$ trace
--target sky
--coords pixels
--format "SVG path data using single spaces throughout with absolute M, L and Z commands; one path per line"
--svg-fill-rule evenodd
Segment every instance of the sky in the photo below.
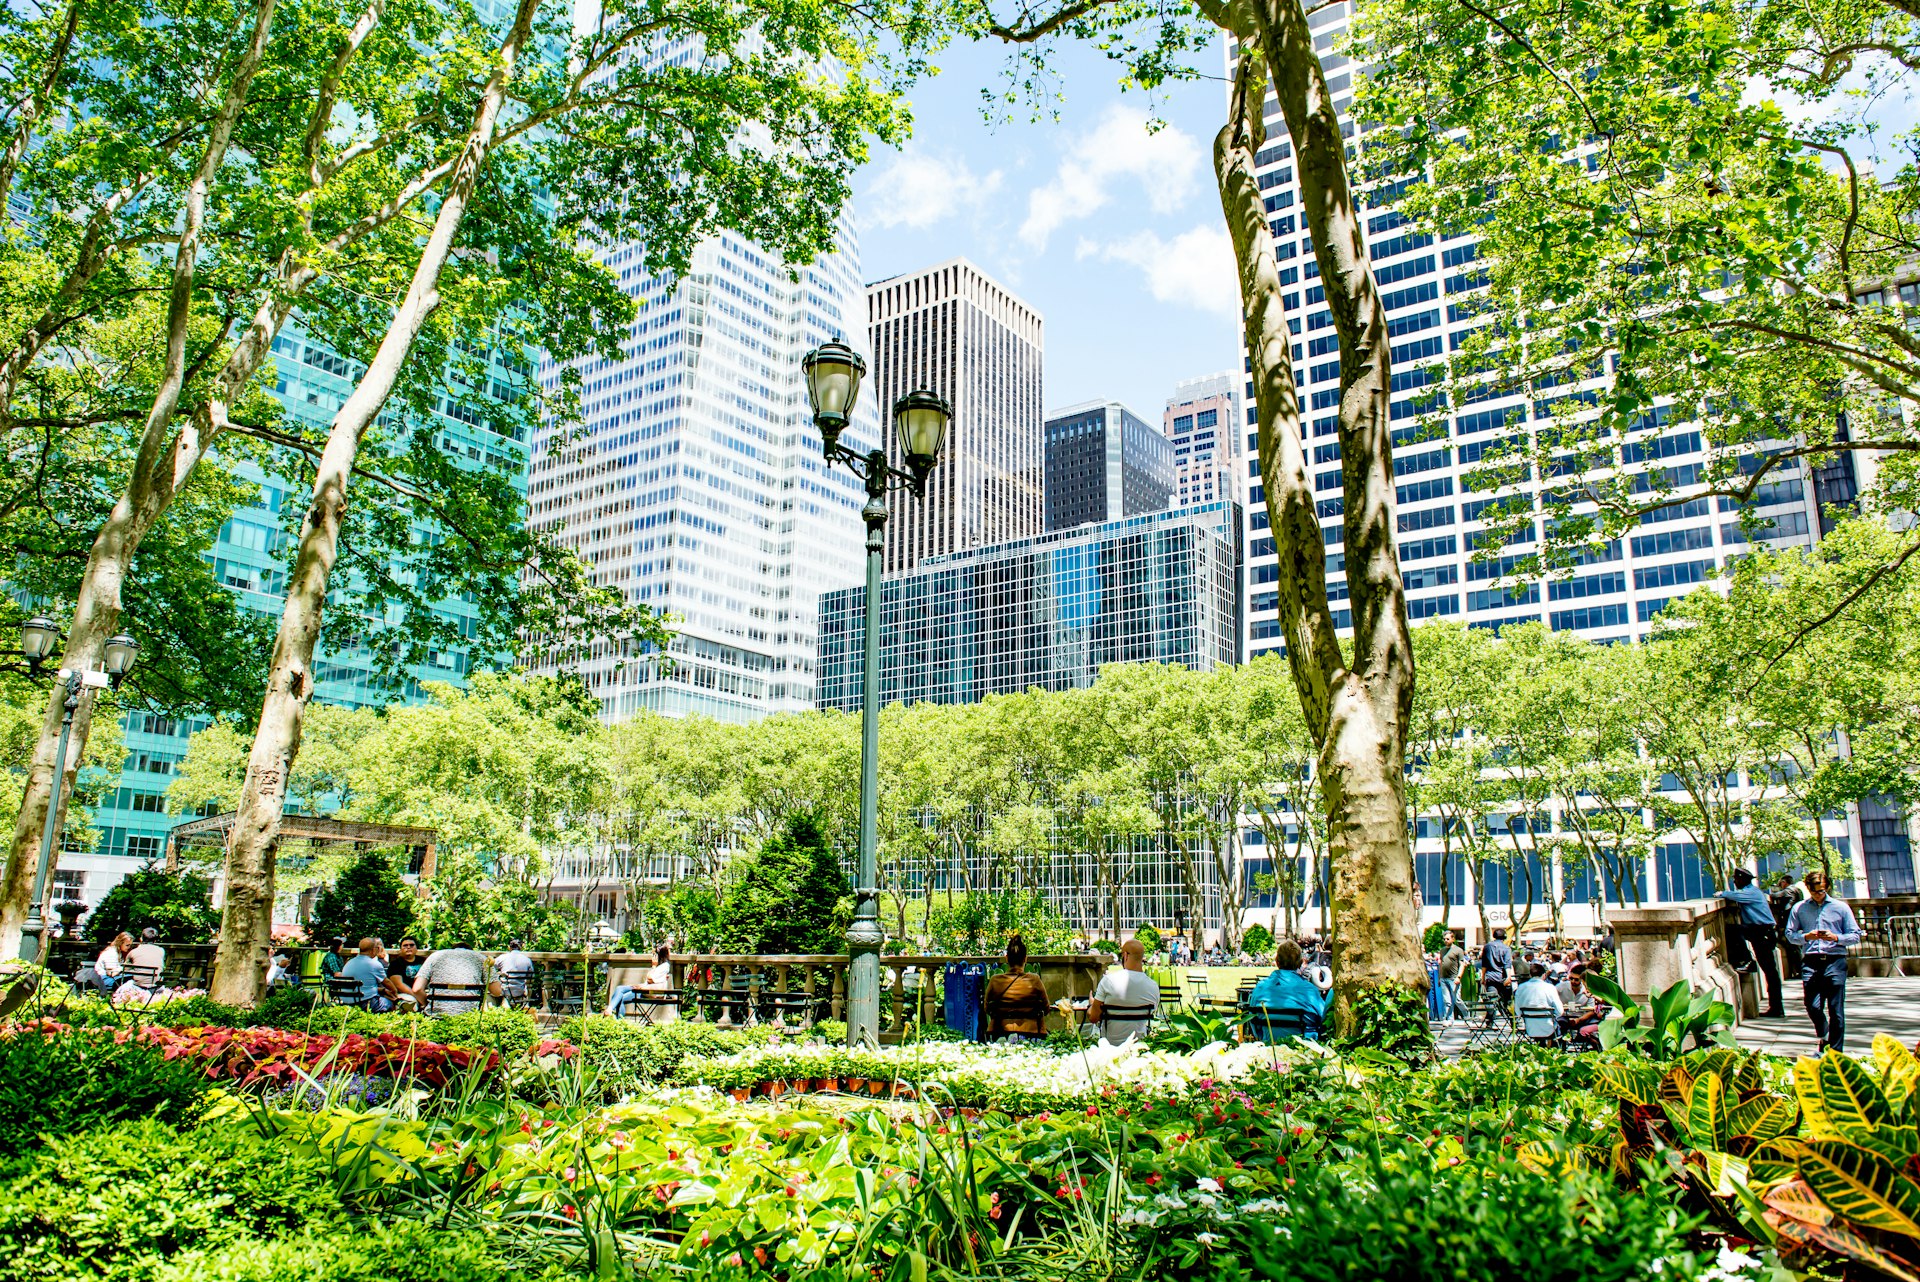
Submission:
M 1057 117 L 1033 122 L 1023 107 L 1013 119 L 986 120 L 981 111 L 981 90 L 999 87 L 1006 56 L 997 48 L 969 45 L 941 58 L 941 73 L 913 90 L 914 137 L 903 149 L 879 148 L 853 183 L 863 274 L 870 283 L 963 255 L 1040 312 L 1044 322 L 1044 402 L 1048 411 L 1081 401 L 1115 398 L 1155 425 L 1176 383 L 1239 366 L 1237 284 L 1211 168 L 1211 141 L 1224 118 L 1225 95 L 1217 46 L 1195 63 L 1209 77 L 1173 85 L 1154 97 L 1118 87 L 1115 64 L 1085 51 L 1062 50 Z

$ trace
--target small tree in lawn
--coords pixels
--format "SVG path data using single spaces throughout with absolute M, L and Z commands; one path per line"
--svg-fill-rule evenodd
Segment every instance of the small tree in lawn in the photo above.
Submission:
M 738 953 L 797 954 L 835 953 L 841 950 L 845 923 L 842 903 L 851 893 L 841 863 L 828 845 L 813 814 L 803 813 L 791 816 L 753 859 L 745 863 L 722 905 L 717 933 L 720 950 Z
M 368 935 L 394 945 L 413 928 L 415 913 L 414 892 L 401 878 L 389 854 L 376 849 L 363 852 L 343 870 L 335 882 L 318 895 L 309 925 L 310 937 L 318 942 L 345 935 L 351 944 Z
M 1245 931 L 1242 940 L 1242 945 L 1247 954 L 1258 962 L 1272 955 L 1276 946 L 1274 937 L 1271 931 L 1266 925 L 1257 923 Z

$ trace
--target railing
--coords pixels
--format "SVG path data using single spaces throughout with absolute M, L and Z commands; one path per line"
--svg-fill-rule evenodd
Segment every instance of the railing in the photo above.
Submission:
M 687 953 L 670 956 L 673 988 L 682 995 L 684 1017 L 710 1020 L 718 1026 L 730 1027 L 758 1021 L 767 1010 L 781 1024 L 846 1019 L 848 955 L 744 955 Z M 603 1010 L 613 987 L 639 987 L 654 963 L 652 955 L 623 952 L 531 952 L 537 978 L 529 1000 L 514 1003 L 554 1021 L 573 1014 Z M 899 1041 L 909 1024 L 940 1022 L 945 1012 L 944 970 L 952 963 L 976 963 L 997 971 L 1005 959 L 987 955 L 919 955 L 881 957 L 882 1041 Z M 1051 1001 L 1088 999 L 1111 959 L 1099 954 L 1031 956 L 1027 969 L 1041 978 Z M 211 980 L 217 945 L 162 943 L 167 959 L 165 974 L 204 988 Z M 53 943 L 48 965 L 64 978 L 93 963 L 100 946 L 77 940 L 63 940 Z M 299 974 L 317 948 L 285 946 L 274 951 L 293 954 Z
M 682 954 L 671 957 L 674 988 L 687 996 L 690 1008 L 715 1013 L 714 1023 L 725 1026 L 739 1022 L 739 1013 L 799 1003 L 766 1000 L 799 996 L 811 999 L 817 1011 L 834 1020 L 845 1020 L 849 958 L 845 955 L 734 955 Z M 955 963 L 978 963 L 995 970 L 1005 959 L 990 955 L 928 955 L 924 956 L 884 956 L 880 959 L 883 1007 L 882 1041 L 899 1040 L 909 1023 L 934 1023 L 945 1016 L 945 967 Z M 1050 1000 L 1089 998 L 1109 960 L 1097 954 L 1030 957 L 1027 969 L 1042 979 Z M 638 984 L 638 976 L 613 982 Z
M 1741 1011 L 1740 983 L 1728 960 L 1725 933 L 1727 915 L 1723 901 L 1716 899 L 1633 909 L 1610 909 L 1607 920 L 1614 928 L 1619 966 L 1618 982 L 1630 995 L 1641 997 L 1662 991 L 1680 979 L 1695 990 L 1708 989 Z

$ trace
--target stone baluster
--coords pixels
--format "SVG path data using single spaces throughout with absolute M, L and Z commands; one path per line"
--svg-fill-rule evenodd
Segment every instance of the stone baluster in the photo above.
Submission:
M 835 1021 L 845 1020 L 846 983 L 846 966 L 836 964 L 832 966 L 830 1009 L 831 1018 Z
M 732 988 L 731 982 L 734 968 L 731 964 L 715 966 L 714 985 L 718 988 L 721 995 L 719 1010 L 718 1025 L 722 1027 L 733 1027 L 732 1004 L 729 999 Z
M 905 1025 L 906 1001 L 904 986 L 904 978 L 908 968 L 903 965 L 895 964 L 891 966 L 893 977 L 893 1001 L 891 1018 L 888 1025 L 891 1031 L 896 1034 L 902 1033 Z
M 931 1022 L 933 1018 L 935 985 L 939 967 L 932 963 L 921 963 L 919 967 L 921 978 L 918 1006 L 918 1021 L 923 1027 Z
M 791 963 L 780 962 L 773 965 L 775 983 L 774 992 L 778 1001 L 774 1014 L 775 1027 L 784 1032 L 787 1027 L 787 1006 L 786 999 L 789 993 L 789 979 Z

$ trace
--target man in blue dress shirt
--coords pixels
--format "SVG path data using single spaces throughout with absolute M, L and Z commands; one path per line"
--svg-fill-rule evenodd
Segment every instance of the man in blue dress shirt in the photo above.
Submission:
M 1717 897 L 1729 903 L 1733 916 L 1729 924 L 1730 951 L 1736 968 L 1741 968 L 1743 953 L 1751 956 L 1765 983 L 1768 1006 L 1765 1017 L 1784 1018 L 1781 978 L 1776 957 L 1775 926 L 1771 903 L 1766 893 L 1756 885 L 1753 874 L 1745 868 L 1737 868 L 1731 875 L 1732 886 L 1718 892 Z
M 1858 942 L 1861 935 L 1855 918 L 1847 904 L 1829 897 L 1829 883 L 1823 871 L 1813 870 L 1803 879 L 1809 898 L 1794 906 L 1788 918 L 1787 939 L 1801 950 L 1804 1001 L 1822 1053 L 1829 1048 L 1844 1052 L 1844 1007 L 1847 949 Z

